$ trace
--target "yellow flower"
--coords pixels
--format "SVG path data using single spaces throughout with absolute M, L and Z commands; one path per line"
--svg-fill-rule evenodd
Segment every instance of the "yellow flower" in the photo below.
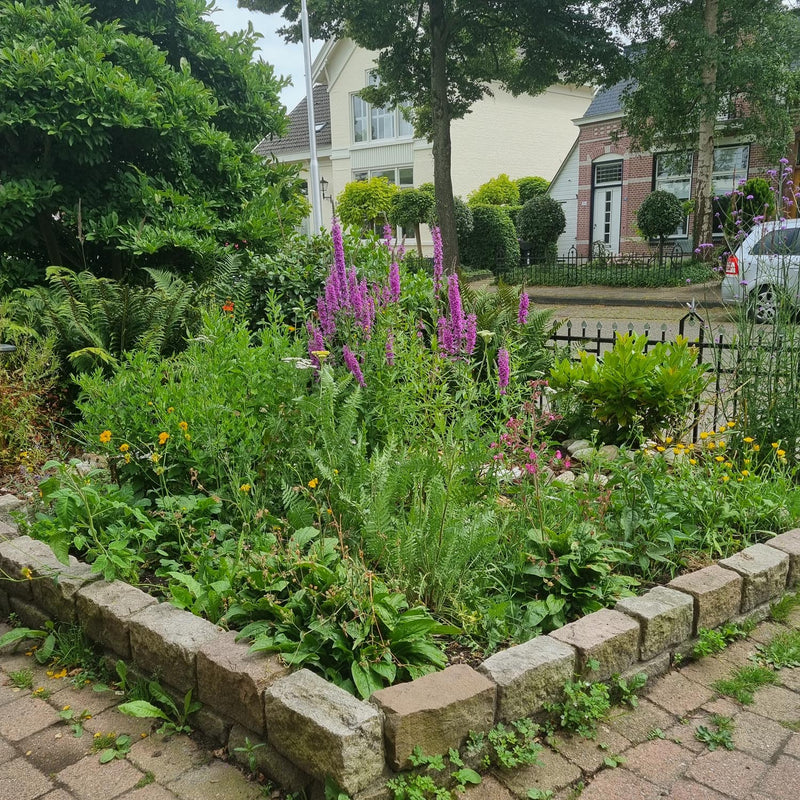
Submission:
M 751 459 L 744 459 L 743 463 L 747 466 L 749 466 L 751 463 Z
M 324 360 L 329 354 L 330 356 L 330 351 L 326 350 L 317 350 L 310 353 L 314 356 L 319 360 Z
M 295 326 L 294 326 L 287 324 L 286 327 L 289 332 L 295 332 L 296 329 Z
M 720 449 L 724 449 L 726 447 L 726 443 L 725 441 L 721 441 L 717 444 Z
M 29 567 L 25 566 L 21 571 L 21 575 L 27 579 L 27 580 L 31 580 L 33 579 L 33 575 L 32 571 Z
M 777 455 L 780 457 L 784 457 L 786 455 L 786 451 L 782 449 L 778 449 L 777 451 Z
M 727 474 L 722 476 L 722 481 L 724 482 L 728 482 L 730 478 Z
M 711 450 L 715 449 L 716 445 L 713 441 L 707 443 L 707 447 L 710 451 Z
M 779 442 L 774 442 L 771 444 L 772 448 L 777 449 L 779 446 Z
M 724 461 L 724 457 L 720 455 L 719 455 L 715 457 L 715 460 L 718 462 L 722 462 Z
M 69 705 L 65 705 L 62 710 L 65 711 L 66 711 L 70 710 L 71 706 Z
M 733 466 L 732 462 L 728 461 L 726 462 L 725 463 L 725 467 L 729 469 L 731 469 Z
M 169 406 L 167 410 L 167 413 L 171 413 L 170 414 L 174 412 L 174 407 Z
M 317 486 L 319 482 L 317 478 L 312 478 L 307 484 L 311 489 L 315 489 Z
M 170 437 L 170 434 L 166 432 L 161 432 L 158 437 L 159 445 L 164 445 Z
M 756 452 L 760 451 L 760 445 L 756 444 L 754 444 L 752 449 L 753 449 L 754 452 Z
M 119 448 L 120 452 L 124 453 L 128 452 L 130 448 L 129 444 L 126 443 L 122 443 Z
M 726 427 L 723 427 L 719 429 L 718 433 L 723 434 L 725 433 L 727 429 Z
M 669 444 L 673 441 L 673 437 L 669 436 L 668 435 L 665 439 L 665 443 L 668 444 Z
M 726 427 L 731 429 L 734 428 L 736 423 L 732 421 L 730 421 L 725 424 L 728 426 Z
M 180 421 L 178 425 L 178 426 L 182 431 L 186 432 L 188 428 L 188 423 L 185 421 Z
M 693 458 L 692 458 L 688 460 L 691 465 L 695 465 L 697 464 L 697 460 Z
M 749 476 L 749 471 L 745 469 L 746 470 L 742 470 L 741 474 L 745 477 Z
M 659 452 L 664 452 L 665 450 L 666 449 L 662 446 L 657 446 L 656 449 Z
M 333 512 L 331 508 L 327 508 L 327 513 L 332 516 Z
M 749 444 L 753 443 L 754 439 L 751 437 L 746 437 L 742 440 L 746 443 Z
M 101 443 L 107 443 L 112 439 L 112 435 L 110 430 L 105 430 L 100 434 L 99 439 Z
M 709 433 L 707 432 L 701 432 L 700 434 L 700 438 L 703 440 L 707 439 L 709 435 Z
M 187 433 L 183 435 L 186 441 L 190 441 L 191 439 L 191 435 Z
M 131 462 L 131 458 L 130 454 L 126 453 L 124 457 L 124 460 L 126 464 L 129 464 Z
M 243 483 L 239 488 L 240 491 L 244 493 L 249 493 L 251 490 L 251 484 L 247 483 Z
M 153 463 L 157 463 L 160 459 L 161 455 L 159 453 L 155 452 L 150 456 L 151 460 Z

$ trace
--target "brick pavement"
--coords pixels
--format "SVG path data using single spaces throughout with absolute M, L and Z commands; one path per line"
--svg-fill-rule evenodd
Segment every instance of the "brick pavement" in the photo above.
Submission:
M 743 706 L 714 692 L 710 685 L 750 659 L 758 644 L 789 628 L 800 629 L 800 608 L 795 608 L 785 626 L 763 621 L 745 641 L 738 642 L 719 655 L 692 662 L 653 681 L 635 710 L 615 709 L 599 727 L 596 742 L 559 734 L 542 754 L 540 766 L 495 771 L 466 793 L 466 800 L 526 800 L 531 788 L 559 800 L 640 800 L 797 800 L 800 784 L 800 668 L 779 670 L 777 684 L 757 690 L 752 705 Z M 148 722 L 123 716 L 114 708 L 122 700 L 111 692 L 72 689 L 68 678 L 55 678 L 23 652 L 0 654 L 0 800 L 254 800 L 268 795 L 263 788 L 188 736 L 165 737 L 151 732 Z M 698 726 L 708 723 L 715 712 L 733 718 L 733 750 L 711 750 L 694 736 Z M 98 753 L 91 753 L 95 733 L 129 733 L 135 741 L 127 758 L 100 765 Z M 58 714 L 64 706 L 92 712 L 82 737 L 76 738 Z M 43 686 L 53 694 L 45 699 L 12 685 L 11 672 L 29 668 L 33 674 L 33 688 Z M 605 765 L 609 755 L 620 762 L 616 769 Z M 9 629 L 0 624 L 0 634 Z

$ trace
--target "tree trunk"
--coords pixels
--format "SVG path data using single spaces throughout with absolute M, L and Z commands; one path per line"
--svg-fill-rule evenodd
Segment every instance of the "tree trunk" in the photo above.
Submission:
M 421 260 L 423 257 L 423 253 L 421 239 L 421 226 L 418 220 L 415 224 L 415 234 L 417 249 L 418 258 Z
M 709 45 L 705 48 L 702 81 L 701 114 L 698 126 L 698 159 L 693 232 L 693 243 L 696 250 L 702 243 L 712 243 L 714 216 L 713 218 L 712 184 L 715 131 L 717 112 L 716 93 L 717 71 L 717 61 L 713 39 L 717 33 L 717 20 L 720 0 L 705 0 L 703 25 L 704 33 Z
M 451 119 L 448 96 L 448 85 L 446 61 L 447 27 L 443 0 L 432 0 L 429 4 L 431 44 L 431 93 L 434 175 L 436 211 L 442 238 L 444 270 L 448 275 L 454 273 L 459 263 L 458 245 L 455 222 L 451 169 L 451 149 L 450 126 Z

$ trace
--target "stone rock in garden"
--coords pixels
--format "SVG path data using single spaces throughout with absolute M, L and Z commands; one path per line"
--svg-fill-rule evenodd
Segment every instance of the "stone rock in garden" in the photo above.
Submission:
M 274 747 L 258 734 L 240 725 L 234 725 L 230 732 L 227 747 L 229 757 L 249 769 L 253 768 L 285 790 L 291 792 L 302 792 L 313 782 L 312 777 L 301 770 L 293 763 L 280 754 Z
M 345 791 L 351 794 L 365 788 L 382 776 L 384 769 L 383 733 L 380 714 L 374 706 L 360 701 L 345 691 L 304 668 L 278 680 L 265 690 L 264 699 L 268 741 L 278 751 L 318 780 L 330 777 Z
M 38 630 L 44 629 L 46 623 L 50 620 L 49 616 L 36 605 L 21 598 L 9 595 L 9 599 L 10 613 L 15 614 L 21 623 L 27 627 Z
M 80 588 L 75 598 L 77 615 L 81 625 L 92 639 L 110 649 L 117 655 L 127 661 L 131 658 L 129 618 L 145 608 L 158 603 L 155 598 L 131 585 L 118 581 L 110 582 L 99 581 Z
M 454 665 L 442 671 L 426 675 L 411 682 L 398 684 L 375 692 L 370 699 L 384 712 L 384 727 L 388 759 L 396 770 L 409 766 L 409 757 L 415 746 L 420 746 L 425 754 L 445 753 L 451 748 L 459 749 L 471 731 L 488 731 L 494 723 L 496 688 L 493 682 L 466 665 Z
M 567 470 L 557 475 L 553 478 L 553 482 L 556 482 L 568 485 L 574 483 L 576 478 L 575 474 L 571 471 Z
M 561 699 L 564 683 L 574 676 L 577 652 L 571 647 L 548 636 L 537 636 L 527 642 L 503 650 L 489 657 L 477 669 L 497 684 L 497 701 L 496 720 L 509 721 L 532 715 L 541 710 L 546 702 L 554 702 Z
M 607 609 L 601 609 L 550 633 L 551 637 L 565 644 L 570 645 L 578 651 L 577 670 L 586 680 L 599 681 L 605 680 L 615 673 L 622 673 L 639 659 L 640 626 L 638 621 L 620 612 Z M 587 665 L 590 660 L 595 660 L 599 663 L 596 669 L 590 670 Z
M 597 451 L 590 446 L 583 448 L 577 450 L 571 454 L 572 459 L 581 462 L 588 462 L 597 458 Z
M 25 504 L 23 500 L 21 500 L 12 494 L 0 494 L 0 521 L 5 522 L 12 522 L 11 512 L 22 511 Z
M 148 606 L 129 618 L 131 653 L 135 664 L 145 672 L 158 675 L 161 680 L 180 692 L 195 688 L 195 670 L 197 653 L 201 646 L 217 637 L 222 629 L 186 611 L 179 610 L 167 602 Z
M 735 617 L 741 611 L 743 578 L 734 571 L 724 569 L 717 565 L 713 565 L 678 577 L 669 582 L 668 587 L 685 592 L 694 598 L 694 636 L 701 629 L 713 629 Z
M 11 524 L 0 521 L 0 542 L 16 538 L 20 535 L 17 524 Z
M 76 621 L 76 593 L 84 586 L 99 579 L 99 575 L 93 573 L 90 566 L 70 556 L 68 565 L 58 564 L 57 568 L 42 566 L 37 571 L 37 576 L 32 582 L 33 601 L 52 619 L 72 623 Z
M 598 453 L 605 461 L 613 461 L 617 459 L 619 455 L 619 448 L 615 445 L 604 445 L 598 449 Z
M 236 632 L 230 631 L 220 635 L 201 646 L 197 654 L 197 668 L 198 700 L 215 708 L 261 736 L 265 735 L 265 726 L 262 696 L 265 688 L 289 671 L 283 666 L 277 656 L 251 652 L 248 644 L 236 641 Z
M 666 651 L 671 647 L 691 637 L 694 617 L 694 602 L 691 596 L 673 589 L 658 586 L 641 596 L 620 599 L 615 608 L 633 617 L 639 621 L 641 627 L 640 658 L 645 662 Z
M 732 570 L 741 575 L 744 581 L 742 593 L 741 613 L 747 612 L 766 602 L 781 597 L 786 589 L 790 560 L 789 555 L 781 550 L 762 544 L 756 544 L 743 550 L 731 557 L 720 560 L 719 565 Z
M 574 456 L 579 451 L 588 449 L 592 450 L 591 442 L 585 439 L 579 439 L 571 442 L 566 448 L 570 455 Z
M 771 547 L 777 548 L 788 555 L 790 560 L 787 581 L 788 588 L 794 588 L 800 585 L 800 528 L 796 528 L 779 535 L 764 543 Z

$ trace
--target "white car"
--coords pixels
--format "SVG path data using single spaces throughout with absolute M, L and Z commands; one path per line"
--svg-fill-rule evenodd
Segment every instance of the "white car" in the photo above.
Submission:
M 775 319 L 781 302 L 788 302 L 800 309 L 800 218 L 756 224 L 732 255 L 728 256 L 725 273 L 722 283 L 722 298 L 725 303 L 747 304 L 758 322 L 770 322 Z

